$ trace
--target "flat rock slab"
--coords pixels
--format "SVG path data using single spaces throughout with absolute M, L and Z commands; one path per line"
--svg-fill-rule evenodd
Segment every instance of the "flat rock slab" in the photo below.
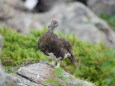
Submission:
M 44 86 L 41 84 L 39 84 L 31 81 L 19 75 L 15 74 L 10 74 L 11 78 L 12 76 L 13 78 L 19 86 Z
M 44 86 L 44 85 L 49 86 L 54 86 L 54 82 L 52 85 L 52 83 L 48 83 L 47 85 L 43 83 L 50 79 L 52 78 L 52 79 L 56 80 L 56 81 L 61 83 L 62 86 L 71 86 L 79 84 L 82 86 L 97 86 L 89 82 L 78 79 L 74 76 L 68 73 L 63 70 L 62 76 L 67 78 L 68 79 L 67 82 L 63 82 L 65 81 L 55 75 L 53 70 L 55 70 L 54 67 L 53 67 L 47 62 L 40 62 L 38 63 L 37 63 L 26 66 L 20 68 L 17 73 L 21 76 L 31 81 L 36 83 L 41 84 Z

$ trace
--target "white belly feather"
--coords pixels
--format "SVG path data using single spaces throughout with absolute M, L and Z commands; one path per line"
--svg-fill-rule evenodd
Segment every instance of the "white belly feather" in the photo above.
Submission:
M 61 57 L 55 58 L 57 57 L 53 54 L 55 53 L 50 52 L 52 53 L 48 53 L 49 57 L 50 58 L 54 60 L 56 60 L 60 58 L 61 60 Z M 65 53 L 64 59 L 70 56 L 70 54 L 69 53 Z

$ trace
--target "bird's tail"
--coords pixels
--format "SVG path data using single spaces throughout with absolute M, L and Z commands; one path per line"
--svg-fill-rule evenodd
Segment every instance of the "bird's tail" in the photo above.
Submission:
M 79 67 L 77 60 L 76 61 L 75 57 L 71 51 L 71 56 L 68 57 L 70 61 L 74 64 L 76 68 L 80 68 Z

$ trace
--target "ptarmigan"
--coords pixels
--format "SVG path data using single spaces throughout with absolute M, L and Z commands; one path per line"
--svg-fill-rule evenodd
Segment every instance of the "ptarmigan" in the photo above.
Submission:
M 55 34 L 54 33 L 55 28 L 58 26 L 58 22 L 56 20 L 52 20 L 49 26 L 48 27 L 48 31 L 40 37 L 39 42 L 38 40 L 38 45 L 39 49 L 46 55 L 49 56 L 52 60 L 52 64 L 55 65 L 56 63 L 57 61 L 57 63 L 56 67 L 60 67 L 60 64 L 61 60 L 62 60 L 68 57 L 71 62 L 75 64 L 76 68 L 77 66 L 77 61 L 75 60 L 75 56 L 73 55 L 72 48 L 69 42 L 63 38 L 60 37 Z

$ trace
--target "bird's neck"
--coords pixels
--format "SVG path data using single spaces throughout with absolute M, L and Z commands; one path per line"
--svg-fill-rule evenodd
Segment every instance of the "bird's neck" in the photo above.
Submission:
M 56 29 L 49 26 L 48 28 L 48 32 L 54 32 L 54 29 Z

